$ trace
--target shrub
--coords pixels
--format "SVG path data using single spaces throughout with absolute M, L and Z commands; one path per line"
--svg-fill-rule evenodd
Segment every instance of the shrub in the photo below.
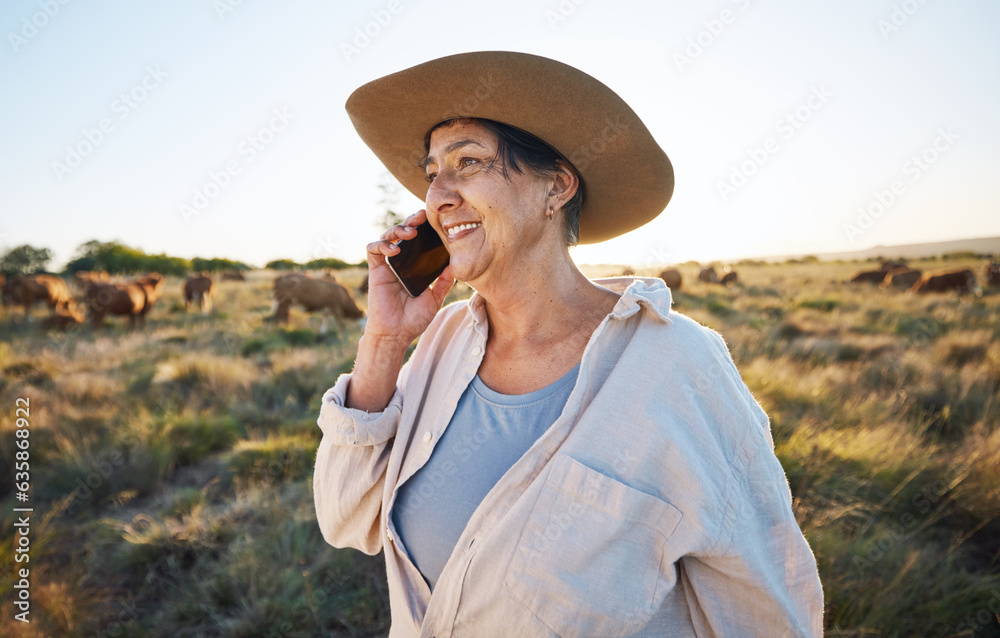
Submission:
M 815 309 L 824 312 L 830 312 L 838 307 L 841 303 L 840 299 L 827 298 L 825 299 L 802 300 L 798 305 L 802 308 Z
M 318 443 L 314 438 L 305 436 L 289 436 L 279 435 L 260 440 L 239 442 L 233 449 L 226 462 L 226 469 L 236 481 L 262 483 L 303 480 L 311 475 Z
M 174 458 L 178 464 L 189 464 L 199 460 L 211 453 L 226 449 L 241 436 L 246 435 L 240 423 L 230 416 L 202 415 L 194 419 L 184 419 L 168 422 L 165 429 L 166 442 L 174 452 Z

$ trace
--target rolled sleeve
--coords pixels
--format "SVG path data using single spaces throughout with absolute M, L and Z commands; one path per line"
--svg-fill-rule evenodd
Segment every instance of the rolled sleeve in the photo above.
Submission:
M 400 423 L 402 411 L 402 394 L 398 386 L 386 408 L 374 414 L 344 406 L 351 376 L 345 373 L 323 396 L 318 424 L 323 434 L 317 453 L 313 479 L 313 491 L 318 524 L 326 541 L 336 547 L 352 547 L 373 555 L 382 549 L 382 541 L 379 529 L 381 519 L 382 495 L 392 443 Z
M 338 379 L 334 386 L 324 393 L 318 423 L 324 435 L 324 441 L 328 436 L 332 445 L 343 446 L 373 446 L 387 442 L 395 436 L 400 421 L 402 410 L 402 395 L 398 386 L 384 411 L 371 413 L 345 406 L 347 389 L 351 379 L 351 374 L 343 374 Z

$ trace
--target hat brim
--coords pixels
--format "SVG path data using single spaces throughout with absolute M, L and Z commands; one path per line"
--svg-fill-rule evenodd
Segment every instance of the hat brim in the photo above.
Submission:
M 659 215 L 669 202 L 675 185 L 671 162 L 634 111 L 606 85 L 574 67 L 543 57 L 517 52 L 471 52 L 436 59 L 375 80 L 358 88 L 349 98 L 345 107 L 359 135 L 395 178 L 414 195 L 424 201 L 429 186 L 418 163 L 425 153 L 424 140 L 429 129 L 445 120 L 465 117 L 490 119 L 512 125 L 544 140 L 572 163 L 586 183 L 586 200 L 580 218 L 580 243 L 597 243 L 636 229 Z

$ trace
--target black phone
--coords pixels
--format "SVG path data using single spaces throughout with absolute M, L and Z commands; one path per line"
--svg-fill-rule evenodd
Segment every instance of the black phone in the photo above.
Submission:
M 417 297 L 429 287 L 449 263 L 450 255 L 440 237 L 430 224 L 426 221 L 416 227 L 417 235 L 411 240 L 400 240 L 397 244 L 400 252 L 387 258 L 388 265 L 411 297 Z

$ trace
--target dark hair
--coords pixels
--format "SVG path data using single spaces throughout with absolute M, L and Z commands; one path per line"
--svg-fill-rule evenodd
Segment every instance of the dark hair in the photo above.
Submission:
M 493 120 L 478 118 L 456 118 L 443 121 L 430 129 L 424 139 L 425 157 L 420 164 L 423 168 L 430 148 L 430 140 L 432 132 L 442 126 L 448 126 L 459 121 L 477 122 L 497 137 L 497 151 L 492 163 L 499 161 L 503 176 L 509 180 L 508 167 L 519 173 L 523 173 L 522 164 L 536 174 L 546 176 L 561 172 L 560 161 L 577 176 L 579 184 L 574 196 L 564 204 L 563 209 L 566 219 L 566 241 L 568 246 L 575 246 L 579 241 L 579 230 L 580 216 L 586 197 L 586 191 L 584 181 L 575 167 L 554 148 L 533 134 L 507 124 Z

